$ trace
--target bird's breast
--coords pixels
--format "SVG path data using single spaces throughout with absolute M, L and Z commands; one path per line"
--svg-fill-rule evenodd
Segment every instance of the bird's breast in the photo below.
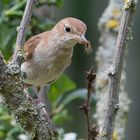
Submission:
M 66 49 L 64 49 L 58 46 L 59 47 L 54 47 L 38 46 L 35 50 L 35 52 L 31 60 L 28 61 L 23 63 L 21 67 L 21 70 L 25 72 L 27 76 L 27 77 L 25 80 L 25 82 L 29 84 L 40 85 L 44 85 L 54 80 L 56 80 L 65 69 L 67 66 L 72 56 L 73 51 L 72 48 Z M 44 47 L 43 49 L 41 48 Z

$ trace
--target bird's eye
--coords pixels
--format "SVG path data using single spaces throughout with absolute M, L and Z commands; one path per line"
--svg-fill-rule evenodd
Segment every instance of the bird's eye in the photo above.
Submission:
M 66 26 L 65 25 L 64 30 L 65 32 L 70 33 L 72 31 L 71 28 L 72 27 Z

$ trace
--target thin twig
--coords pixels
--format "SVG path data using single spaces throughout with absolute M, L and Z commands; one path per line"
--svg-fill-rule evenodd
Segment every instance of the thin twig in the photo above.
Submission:
M 90 106 L 91 100 L 91 96 L 93 92 L 94 83 L 96 76 L 96 74 L 95 74 L 92 66 L 91 68 L 87 73 L 86 71 L 87 86 L 87 98 L 85 103 L 81 106 L 79 108 L 83 110 L 85 114 L 86 118 L 87 128 L 87 140 L 96 140 L 96 136 L 98 135 L 98 131 L 95 124 L 93 125 L 92 126 L 91 117 L 91 113 Z
M 87 95 L 86 107 L 87 107 L 85 114 L 86 114 L 87 125 L 88 131 L 88 140 L 92 139 L 90 138 L 91 136 L 91 125 L 90 110 L 90 99 L 92 94 L 93 88 L 93 81 L 95 80 L 96 76 L 95 72 L 94 74 L 93 71 L 93 66 L 88 73 L 87 71 L 86 73 L 86 77 L 88 82 L 87 85 L 88 92 Z
M 124 4 L 123 0 L 109 0 L 108 4 L 104 11 L 99 19 L 98 27 L 100 31 L 100 36 L 99 40 L 100 44 L 96 53 L 97 70 L 96 83 L 95 81 L 96 85 L 95 91 L 98 101 L 96 104 L 96 111 L 94 115 L 95 120 L 96 119 L 99 129 L 100 133 L 102 131 L 106 117 L 107 106 L 108 102 L 108 82 L 109 78 L 105 73 L 106 69 L 108 69 L 112 64 L 112 58 L 113 58 L 116 45 L 117 39 L 118 34 L 121 21 L 122 13 L 123 12 L 122 8 Z M 115 122 L 113 139 L 117 139 L 121 140 L 125 139 L 126 131 L 126 124 L 128 117 L 128 113 L 130 109 L 130 105 L 131 101 L 126 90 L 126 69 L 124 65 L 121 77 L 119 92 L 119 104 L 121 104 L 121 108 L 118 110 Z M 101 140 L 102 133 L 100 136 L 99 134 L 98 140 Z M 124 62 L 125 64 L 126 62 L 126 58 Z M 127 48 L 126 52 L 129 49 Z
M 109 140 L 113 139 L 112 138 L 114 128 L 116 113 L 117 115 L 117 111 L 119 108 L 119 87 L 121 76 L 123 66 L 126 50 L 127 45 L 128 41 L 132 38 L 130 34 L 133 18 L 133 13 L 135 8 L 135 4 L 134 0 L 130 0 L 125 3 L 124 9 L 122 14 L 122 18 L 119 32 L 117 40 L 117 42 L 114 57 L 113 62 L 111 67 L 108 71 L 107 73 L 109 77 L 109 83 L 108 85 L 109 93 L 108 108 L 106 117 L 102 133 L 103 135 L 102 139 Z
M 21 50 L 22 46 L 23 47 L 25 40 L 27 29 L 28 26 L 31 18 L 34 5 L 35 1 L 36 0 L 27 0 L 27 1 L 23 17 L 22 18 L 21 22 L 19 27 L 17 27 L 18 34 L 17 35 L 16 46 L 13 57 L 12 62 L 19 61 L 18 63 L 22 63 L 20 61 L 22 60 L 18 60 L 18 51 Z

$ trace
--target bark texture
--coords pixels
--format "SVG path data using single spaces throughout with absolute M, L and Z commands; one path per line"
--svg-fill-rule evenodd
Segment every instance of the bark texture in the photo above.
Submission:
M 99 140 L 103 139 L 107 140 L 114 139 L 120 140 L 124 139 L 126 120 L 127 122 L 127 114 L 129 110 L 130 99 L 128 97 L 127 93 L 125 89 L 125 85 L 126 75 L 124 66 L 126 54 L 127 52 L 127 44 L 132 37 L 131 36 L 131 27 L 133 19 L 133 14 L 135 6 L 135 1 L 127 1 L 126 0 L 125 5 L 122 0 L 109 0 L 109 4 L 104 13 L 100 19 L 99 23 L 99 27 L 101 32 L 100 42 L 101 46 L 98 48 L 96 60 L 97 60 L 98 68 L 96 84 L 97 88 L 96 87 L 96 92 L 99 100 L 97 104 L 97 111 L 95 115 L 95 116 L 98 122 L 98 124 L 100 128 L 100 133 Z
M 17 123 L 25 130 L 26 134 L 30 136 L 31 139 L 38 140 L 54 140 L 58 139 L 58 133 L 56 127 L 55 127 L 50 119 L 45 106 L 42 101 L 35 102 L 29 94 L 25 91 L 24 90 L 23 79 L 24 75 L 20 72 L 20 67 L 23 57 L 22 51 L 22 47 L 24 43 L 26 35 L 27 27 L 30 21 L 35 0 L 27 0 L 27 2 L 23 17 L 20 25 L 18 31 L 17 39 L 16 43 L 16 47 L 12 61 L 10 63 L 6 64 L 3 58 L 2 54 L 0 54 L 0 92 L 1 98 L 0 103 L 6 106 L 14 117 Z

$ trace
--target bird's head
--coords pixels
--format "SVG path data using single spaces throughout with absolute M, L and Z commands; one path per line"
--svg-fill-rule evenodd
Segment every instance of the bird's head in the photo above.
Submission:
M 87 51 L 92 48 L 91 47 L 90 42 L 85 38 L 85 34 L 87 30 L 86 24 L 80 20 L 75 18 L 70 17 L 66 18 L 65 18 L 60 21 L 56 24 L 52 30 L 55 35 L 58 36 L 58 40 L 64 43 L 68 44 L 69 45 L 65 45 L 63 46 L 72 47 L 76 45 L 76 44 L 80 44 L 84 46 Z

